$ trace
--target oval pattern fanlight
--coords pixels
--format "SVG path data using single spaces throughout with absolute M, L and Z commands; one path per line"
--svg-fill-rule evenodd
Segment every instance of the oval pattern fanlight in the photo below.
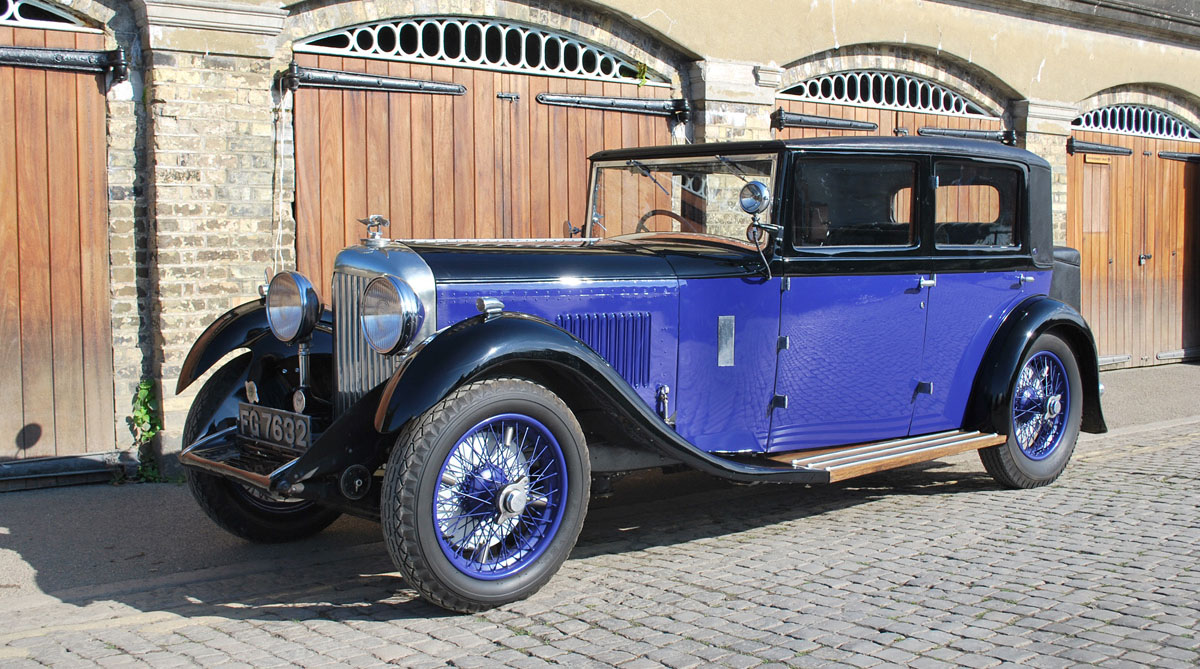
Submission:
M 295 52 L 361 57 L 404 62 L 464 66 L 495 70 L 668 86 L 666 78 L 612 51 L 568 35 L 510 21 L 456 17 L 415 17 L 365 24 L 329 32 L 298 42 L 294 48 Z
M 803 101 L 868 107 L 958 116 L 992 118 L 986 111 L 962 95 L 934 82 L 907 74 L 880 70 L 854 70 L 821 75 L 802 82 L 783 91 L 783 96 Z
M 1122 104 L 1103 107 L 1086 113 L 1072 121 L 1073 127 L 1083 130 L 1089 130 L 1164 139 L 1189 140 L 1200 140 L 1200 133 L 1184 121 L 1164 111 L 1143 105 L 1129 104 Z
M 68 30 L 84 27 L 82 23 L 64 12 L 48 4 L 32 0 L 0 0 L 0 24 L 32 28 Z

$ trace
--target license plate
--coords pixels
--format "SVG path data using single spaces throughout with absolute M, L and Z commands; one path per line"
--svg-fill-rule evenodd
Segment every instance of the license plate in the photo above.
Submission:
M 256 441 L 294 451 L 302 451 L 307 449 L 311 442 L 311 424 L 309 416 L 253 404 L 239 403 L 239 418 L 238 425 L 240 435 Z

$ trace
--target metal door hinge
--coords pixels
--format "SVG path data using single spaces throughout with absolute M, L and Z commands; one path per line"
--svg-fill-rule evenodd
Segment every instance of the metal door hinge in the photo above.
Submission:
M 786 409 L 788 406 L 788 395 L 774 395 L 769 406 L 772 410 L 777 409 Z
M 780 336 L 777 341 L 777 352 L 790 349 L 790 337 L 786 336 Z
M 921 381 L 917 383 L 914 394 L 917 395 L 922 394 L 933 395 L 933 386 L 932 382 L 925 381 Z
M 781 277 L 781 291 L 786 291 L 790 290 L 791 286 L 791 277 Z

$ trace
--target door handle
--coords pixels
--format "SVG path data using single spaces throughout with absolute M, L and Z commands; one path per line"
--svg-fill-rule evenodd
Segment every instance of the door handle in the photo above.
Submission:
M 1036 278 L 1022 273 L 1018 273 L 1016 278 L 1018 285 L 1029 283 L 1033 282 Z
M 1145 265 L 1147 261 L 1154 257 L 1150 254 L 1143 253 L 1138 255 L 1138 265 Z
M 924 288 L 929 288 L 937 286 L 937 280 L 936 275 L 932 275 L 928 278 L 921 277 L 919 281 L 919 287 Z

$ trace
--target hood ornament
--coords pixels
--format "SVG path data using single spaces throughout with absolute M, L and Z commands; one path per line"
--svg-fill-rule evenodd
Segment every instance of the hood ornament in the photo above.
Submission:
M 382 228 L 389 227 L 390 224 L 387 218 L 378 214 L 372 214 L 363 219 L 358 219 L 360 223 L 364 224 L 367 229 L 367 237 L 362 241 L 368 246 L 374 248 L 378 248 L 386 245 L 391 240 L 383 235 Z

